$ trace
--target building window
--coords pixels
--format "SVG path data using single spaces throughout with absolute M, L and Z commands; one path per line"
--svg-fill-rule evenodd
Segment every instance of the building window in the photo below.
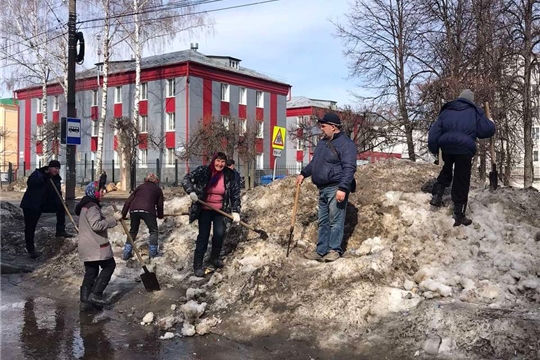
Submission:
M 97 90 L 93 90 L 92 93 L 92 101 L 91 106 L 97 106 L 98 104 L 98 92 Z
M 167 81 L 166 90 L 167 94 L 166 97 L 175 97 L 175 79 L 168 79 Z
M 532 130 L 532 139 L 537 141 L 540 140 L 540 128 L 538 127 L 533 127 Z
M 304 149 L 304 145 L 305 141 L 302 137 L 298 137 L 297 140 L 297 150 L 302 150 Z
M 148 118 L 145 114 L 145 116 L 139 116 L 139 131 L 142 133 L 147 133 L 148 131 Z
M 122 103 L 122 87 L 116 87 L 115 89 L 114 98 L 114 102 L 117 103 Z
M 256 169 L 259 170 L 263 170 L 264 168 L 264 155 L 263 153 L 256 155 Z
M 41 126 L 37 126 L 37 131 L 36 136 L 37 134 L 37 138 L 40 142 L 43 138 L 43 125 L 39 125 Z
M 230 130 L 229 129 L 230 120 L 228 116 L 221 116 L 221 120 L 223 125 L 226 130 Z
M 239 90 L 239 104 L 243 105 L 247 105 L 247 89 L 243 87 L 242 86 Z
M 120 167 L 118 152 L 118 151 L 114 150 L 116 151 L 113 151 L 114 168 L 116 169 Z
M 56 95 L 53 99 L 53 111 L 58 111 L 59 109 L 59 97 L 57 96 Z
M 247 129 L 247 123 L 246 119 L 240 119 L 240 123 L 239 132 L 240 135 L 244 135 L 246 133 Z
M 36 112 L 38 113 L 42 113 L 43 111 L 43 100 L 42 98 L 38 98 L 37 101 L 37 108 Z
M 264 132 L 264 123 L 261 121 L 257 121 L 257 133 L 256 137 L 259 138 L 263 138 Z
M 230 97 L 229 94 L 229 85 L 227 84 L 221 84 L 221 101 L 228 102 L 229 102 Z
M 165 131 L 174 131 L 175 129 L 175 113 L 167 113 L 167 130 Z
M 238 69 L 239 65 L 239 62 L 235 60 L 231 60 L 230 63 L 230 67 L 237 69 Z
M 166 151 L 166 159 L 165 164 L 168 166 L 172 166 L 174 165 L 175 157 L 175 152 L 174 148 L 167 148 Z
M 533 160 L 534 162 L 538 162 L 539 160 L 538 151 L 533 151 Z
M 264 108 L 264 93 L 261 91 L 257 91 L 256 94 L 256 107 L 260 108 Z
M 96 121 L 93 120 L 91 121 L 92 125 L 91 132 L 91 136 L 94 137 L 98 136 L 99 127 L 99 123 L 96 119 Z
M 139 166 L 143 167 L 147 167 L 147 163 L 148 153 L 147 149 L 139 149 L 138 152 Z
M 141 83 L 140 86 L 140 100 L 147 100 L 148 98 L 148 84 L 146 83 Z
M 303 166 L 303 162 L 301 161 L 297 161 L 296 164 L 296 174 L 300 174 Z

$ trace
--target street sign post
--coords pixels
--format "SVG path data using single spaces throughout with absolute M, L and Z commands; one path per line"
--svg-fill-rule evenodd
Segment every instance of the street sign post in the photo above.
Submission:
M 277 149 L 273 149 L 273 156 L 276 157 L 281 157 L 282 150 Z
M 275 180 L 275 176 L 277 163 L 277 158 L 281 157 L 281 153 L 285 146 L 286 128 L 284 127 L 274 126 L 273 129 L 272 144 L 274 160 L 272 181 Z
M 62 117 L 61 122 L 61 143 L 68 145 L 81 145 L 81 119 L 75 118 L 66 117 Z

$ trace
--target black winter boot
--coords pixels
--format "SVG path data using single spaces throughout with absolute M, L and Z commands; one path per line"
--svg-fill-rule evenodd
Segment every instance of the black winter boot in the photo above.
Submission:
M 444 193 L 445 187 L 437 182 L 433 185 L 432 194 L 432 199 L 429 204 L 435 207 L 441 207 L 442 205 L 442 198 Z
M 454 216 L 455 222 L 453 226 L 458 226 L 462 225 L 467 226 L 471 224 L 472 224 L 472 220 L 468 218 L 465 216 L 465 212 L 467 204 L 454 204 Z
M 88 302 L 88 298 L 91 293 L 91 288 L 86 286 L 81 286 L 80 289 L 80 311 L 83 312 L 87 312 L 97 310 L 102 310 L 102 306 L 97 306 L 92 304 Z
M 224 264 L 222 260 L 218 257 L 216 258 L 211 258 L 211 264 L 217 269 L 223 268 L 224 266 Z
M 205 273 L 203 266 L 204 255 L 202 256 L 196 253 L 195 252 L 194 259 L 194 266 L 193 264 L 195 276 L 200 277 L 204 277 Z
M 103 297 L 103 293 L 108 284 L 109 280 L 99 279 L 99 277 L 93 288 L 91 293 L 88 297 L 88 302 L 93 305 L 97 306 L 101 306 L 110 305 L 110 301 L 106 299 Z

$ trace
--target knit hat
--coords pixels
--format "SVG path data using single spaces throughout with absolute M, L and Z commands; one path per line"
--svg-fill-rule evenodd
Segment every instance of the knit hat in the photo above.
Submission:
M 464 89 L 460 94 L 458 98 L 462 98 L 467 100 L 471 102 L 474 102 L 474 93 L 469 89 Z
M 336 126 L 339 128 L 342 126 L 341 121 L 338 115 L 334 113 L 326 113 L 323 117 L 322 119 L 318 119 L 318 122 L 321 123 L 325 123 Z
M 92 181 L 94 182 L 90 182 L 86 187 L 85 191 L 85 195 L 93 199 L 99 199 L 100 197 L 99 186 L 97 181 Z
M 159 183 L 159 179 L 158 176 L 153 173 L 150 173 L 146 176 L 145 181 L 148 182 Z
M 48 165 L 48 167 L 51 167 L 60 169 L 61 167 L 61 165 L 59 161 L 57 160 L 51 160 Z

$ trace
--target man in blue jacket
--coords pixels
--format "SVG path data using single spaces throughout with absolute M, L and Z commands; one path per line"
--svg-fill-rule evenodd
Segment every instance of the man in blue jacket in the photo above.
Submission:
M 345 216 L 349 193 L 355 185 L 354 174 L 357 168 L 356 164 L 357 158 L 357 147 L 351 139 L 341 132 L 341 121 L 338 115 L 333 113 L 326 113 L 323 118 L 318 120 L 324 136 L 318 143 L 312 160 L 301 172 L 297 178 L 297 184 L 301 184 L 305 178 L 311 176 L 313 183 L 319 188 L 318 241 L 316 251 L 312 253 L 305 253 L 307 259 L 329 262 L 339 259 L 343 252 L 341 247 L 343 238 Z
M 444 165 L 433 188 L 433 195 L 430 205 L 437 207 L 442 206 L 442 198 L 445 188 L 452 183 L 452 190 L 451 194 L 454 205 L 454 226 L 469 225 L 473 222 L 465 216 L 465 212 L 467 204 L 471 173 L 472 159 L 476 152 L 476 138 L 482 139 L 492 137 L 495 133 L 495 124 L 485 116 L 484 111 L 474 104 L 474 94 L 471 90 L 467 89 L 462 91 L 458 98 L 445 104 L 442 108 L 437 120 L 430 129 L 428 137 L 428 146 L 431 153 L 438 155 L 441 148 Z
M 29 177 L 27 181 L 27 189 L 22 199 L 20 206 L 23 210 L 25 225 L 25 236 L 26 248 L 31 258 L 37 258 L 40 254 L 35 251 L 34 236 L 37 224 L 42 213 L 56 213 L 57 220 L 56 229 L 56 237 L 61 237 L 68 238 L 74 236 L 67 233 L 65 229 L 65 210 L 59 197 L 52 185 L 50 179 L 52 180 L 59 193 L 61 194 L 61 178 L 59 174 L 60 166 L 60 162 L 56 160 L 51 160 L 48 165 L 35 170 Z

